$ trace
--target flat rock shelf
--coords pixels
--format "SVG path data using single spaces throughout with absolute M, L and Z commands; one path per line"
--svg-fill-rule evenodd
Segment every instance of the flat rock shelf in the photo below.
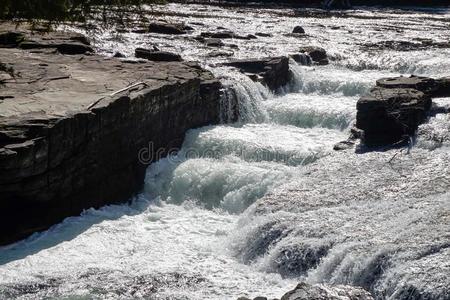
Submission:
M 185 133 L 188 129 L 219 122 L 219 98 L 220 84 L 212 75 L 194 63 L 126 61 L 94 55 L 63 55 L 50 48 L 31 51 L 4 47 L 0 52 L 0 61 L 13 68 L 14 74 L 2 76 L 3 85 L 0 92 L 0 244 L 8 243 L 24 237 L 36 231 L 42 230 L 68 216 L 78 214 L 84 209 L 127 200 L 142 187 L 146 167 L 156 159 L 181 146 Z

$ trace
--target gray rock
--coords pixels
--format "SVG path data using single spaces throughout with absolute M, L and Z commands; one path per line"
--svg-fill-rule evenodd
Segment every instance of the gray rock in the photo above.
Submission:
M 236 60 L 223 64 L 225 65 L 234 67 L 245 73 L 256 75 L 251 77 L 254 81 L 260 81 L 269 87 L 270 89 L 275 91 L 281 87 L 286 85 L 290 81 L 289 63 L 289 59 L 286 57 L 273 57 L 275 58 L 252 59 L 240 60 Z

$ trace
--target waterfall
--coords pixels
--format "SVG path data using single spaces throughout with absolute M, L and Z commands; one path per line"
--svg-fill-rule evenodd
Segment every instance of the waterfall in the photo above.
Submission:
M 228 123 L 236 122 L 247 123 L 260 123 L 268 120 L 268 115 L 262 103 L 271 96 L 271 92 L 264 86 L 261 83 L 252 81 L 249 77 L 239 72 L 231 70 L 216 70 L 215 73 L 219 73 L 224 87 L 220 100 L 221 106 L 221 123 Z

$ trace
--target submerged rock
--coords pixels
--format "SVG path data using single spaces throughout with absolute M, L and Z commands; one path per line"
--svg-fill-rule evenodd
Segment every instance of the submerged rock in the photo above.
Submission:
M 272 90 L 276 90 L 285 85 L 289 82 L 290 77 L 289 66 L 289 59 L 283 56 L 281 57 L 255 59 L 235 60 L 224 64 L 224 65 L 233 67 L 238 68 L 241 72 L 250 74 L 252 79 L 252 80 L 261 82 L 266 85 Z

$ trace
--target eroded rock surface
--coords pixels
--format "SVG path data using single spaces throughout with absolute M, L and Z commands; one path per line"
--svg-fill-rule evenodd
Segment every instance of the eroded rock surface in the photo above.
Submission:
M 219 94 L 220 84 L 212 75 L 193 63 L 167 62 L 131 62 L 94 55 L 62 55 L 47 49 L 31 52 L 25 50 L 0 48 L 0 60 L 13 68 L 17 76 L 6 79 L 0 93 L 0 244 L 8 243 L 38 230 L 44 229 L 68 216 L 80 213 L 84 209 L 127 200 L 140 189 L 147 164 L 159 158 L 154 154 L 165 155 L 169 149 L 175 149 L 180 146 L 188 129 L 219 122 Z
M 450 80 L 446 78 L 435 79 L 431 78 L 414 76 L 406 77 L 401 76 L 393 78 L 384 78 L 377 80 L 376 85 L 368 94 L 360 98 L 357 104 L 357 113 L 356 128 L 363 131 L 362 138 L 363 142 L 369 146 L 391 145 L 400 142 L 404 142 L 408 140 L 410 136 L 414 134 L 418 127 L 425 119 L 431 107 L 431 98 L 436 97 L 450 97 Z

